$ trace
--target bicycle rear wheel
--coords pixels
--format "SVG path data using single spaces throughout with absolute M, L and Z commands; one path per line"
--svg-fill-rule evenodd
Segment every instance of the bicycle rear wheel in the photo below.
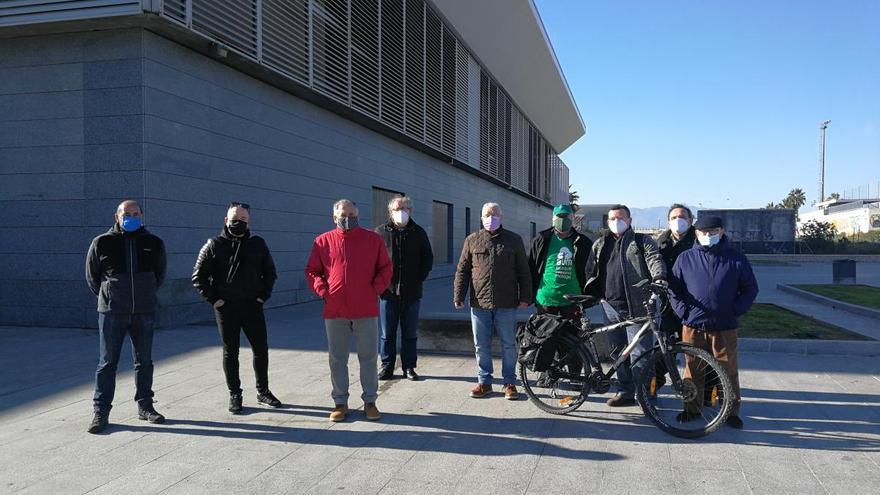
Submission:
M 588 358 L 585 354 L 586 350 L 576 338 L 570 335 L 564 334 L 554 337 L 558 342 L 557 351 L 552 362 L 546 371 L 541 372 L 533 371 L 519 363 L 519 370 L 520 378 L 527 397 L 540 409 L 551 414 L 565 414 L 575 410 L 583 404 L 590 390 L 589 377 L 591 370 Z
M 664 431 L 678 437 L 689 438 L 698 438 L 709 434 L 723 425 L 730 413 L 735 398 L 730 380 L 722 365 L 707 351 L 685 344 L 676 344 L 669 347 L 669 353 L 682 380 L 681 390 L 676 390 L 668 374 L 659 382 L 656 376 L 655 365 L 663 360 L 663 356 L 659 349 L 644 358 L 649 360 L 643 368 L 636 386 L 636 397 L 646 416 L 656 425 Z

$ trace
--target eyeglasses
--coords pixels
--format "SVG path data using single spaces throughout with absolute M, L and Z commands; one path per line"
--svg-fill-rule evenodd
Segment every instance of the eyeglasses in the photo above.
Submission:
M 242 208 L 248 211 L 249 211 L 250 207 L 250 205 L 246 203 L 238 202 L 231 202 L 228 207 L 228 208 L 239 207 L 237 208 Z

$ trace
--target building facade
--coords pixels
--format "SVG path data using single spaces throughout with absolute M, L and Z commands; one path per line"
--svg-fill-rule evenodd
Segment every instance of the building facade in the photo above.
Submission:
M 832 224 L 839 233 L 850 237 L 880 229 L 880 199 L 838 199 L 817 203 L 815 209 L 801 214 L 798 223 L 799 230 L 807 222 L 815 220 Z
M 722 218 L 726 235 L 731 243 L 743 253 L 754 254 L 791 254 L 795 252 L 796 209 L 702 209 L 695 214 L 698 219 L 701 215 L 717 216 Z
M 584 133 L 584 127 L 530 0 L 470 2 L 410 0 L 159 0 L 33 1 L 0 4 L 0 204 L 6 212 L 0 250 L 10 261 L 0 268 L 0 325 L 94 326 L 95 303 L 83 280 L 85 252 L 91 239 L 110 228 L 116 204 L 129 197 L 142 203 L 147 228 L 165 240 L 169 256 L 168 282 L 160 292 L 163 325 L 210 319 L 210 310 L 192 290 L 189 279 L 198 248 L 220 230 L 227 203 L 238 200 L 252 204 L 253 231 L 267 239 L 280 274 L 271 305 L 287 305 L 312 299 L 301 274 L 314 236 L 332 227 L 330 205 L 345 196 L 359 204 L 363 225 L 383 223 L 387 199 L 398 193 L 415 198 L 414 219 L 428 230 L 438 258 L 434 276 L 450 276 L 464 236 L 479 227 L 480 205 L 490 200 L 503 205 L 505 226 L 527 239 L 548 222 L 551 204 L 567 200 L 568 170 L 557 155 Z M 487 34 L 479 22 L 500 14 L 510 29 Z

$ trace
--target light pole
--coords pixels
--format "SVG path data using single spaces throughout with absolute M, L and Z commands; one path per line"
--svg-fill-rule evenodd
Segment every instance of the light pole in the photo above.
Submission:
M 831 122 L 829 119 L 821 123 L 819 127 L 820 136 L 819 143 L 819 197 L 818 201 L 821 202 L 825 200 L 824 191 L 824 176 L 825 144 L 825 135 L 827 127 Z

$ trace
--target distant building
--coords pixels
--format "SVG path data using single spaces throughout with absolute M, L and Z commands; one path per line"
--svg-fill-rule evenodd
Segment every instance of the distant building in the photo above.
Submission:
M 576 225 L 581 231 L 597 232 L 606 228 L 606 224 L 609 210 L 615 204 L 591 204 L 587 205 L 579 205 L 578 209 L 575 216 L 576 220 Z
M 880 230 L 880 199 L 838 199 L 817 203 L 814 210 L 801 214 L 798 223 L 798 230 L 806 223 L 812 220 L 830 223 L 835 226 L 839 233 L 851 236 L 860 233 L 866 233 L 872 230 Z
M 785 254 L 794 252 L 796 220 L 796 211 L 792 209 L 707 209 L 697 211 L 697 218 L 703 215 L 718 216 L 722 218 L 727 236 L 737 249 L 745 253 L 756 254 Z

